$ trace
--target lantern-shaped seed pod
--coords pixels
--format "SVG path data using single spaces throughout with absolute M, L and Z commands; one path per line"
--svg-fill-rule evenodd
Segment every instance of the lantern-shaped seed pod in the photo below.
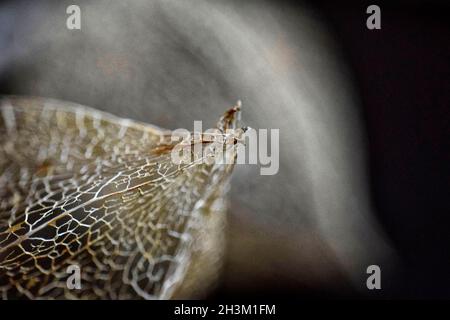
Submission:
M 0 294 L 3 299 L 20 298 L 39 299 L 137 299 L 197 298 L 204 295 L 218 277 L 224 248 L 225 197 L 234 163 L 203 161 L 212 154 L 193 154 L 191 160 L 175 164 L 171 155 L 176 144 L 168 131 L 146 124 L 124 119 L 80 105 L 47 99 L 37 98 L 5 97 L 0 102 Z M 235 126 L 240 110 L 239 104 L 225 113 L 218 123 L 219 134 Z M 74 288 L 69 285 L 73 265 L 80 272 L 79 286 Z M 236 143 L 224 145 L 224 149 L 233 160 L 236 156 Z M 212 142 L 192 140 L 188 145 L 207 145 Z

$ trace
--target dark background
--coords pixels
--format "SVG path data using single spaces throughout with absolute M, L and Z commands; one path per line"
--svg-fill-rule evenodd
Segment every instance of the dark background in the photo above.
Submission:
M 389 282 L 383 281 L 381 292 L 371 292 L 362 298 L 384 298 L 418 299 L 450 298 L 450 171 L 450 7 L 450 3 L 443 1 L 335 1 L 320 0 L 306 2 L 326 25 L 340 47 L 349 65 L 360 100 L 360 114 L 365 125 L 371 193 L 377 217 L 393 244 L 402 262 L 400 267 Z M 299 295 L 303 297 L 335 297 L 331 292 L 299 292 L 294 289 L 289 293 L 285 289 L 271 291 L 271 297 L 285 298 Z M 377 4 L 381 10 L 381 30 L 366 29 L 367 6 Z M 347 295 L 339 292 L 336 297 L 361 298 L 358 293 L 349 291 Z M 218 298 L 232 296 L 218 289 Z M 261 292 L 260 297 L 266 297 L 268 292 Z
M 405 298 L 450 298 L 450 206 L 449 202 L 450 98 L 450 8 L 448 1 L 311 1 L 311 6 L 321 15 L 340 44 L 353 72 L 354 81 L 361 100 L 361 113 L 366 125 L 372 194 L 378 217 L 404 263 L 387 295 Z M 366 9 L 371 3 L 381 7 L 381 30 L 370 30 L 364 27 L 367 19 Z

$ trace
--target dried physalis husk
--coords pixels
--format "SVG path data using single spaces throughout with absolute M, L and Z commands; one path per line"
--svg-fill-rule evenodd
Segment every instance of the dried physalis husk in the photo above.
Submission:
M 156 299 L 200 297 L 214 283 L 219 272 L 224 243 L 223 236 L 225 203 L 224 198 L 233 164 L 203 162 L 201 156 L 180 164 L 171 161 L 171 151 L 174 145 L 168 132 L 153 126 L 124 119 L 79 105 L 47 99 L 35 98 L 5 97 L 0 100 L 0 293 L 2 298 L 85 299 Z M 240 109 L 237 105 L 222 117 L 217 126 L 221 133 L 234 125 Z M 68 279 L 71 275 L 71 265 L 79 269 L 81 288 L 68 286 Z

